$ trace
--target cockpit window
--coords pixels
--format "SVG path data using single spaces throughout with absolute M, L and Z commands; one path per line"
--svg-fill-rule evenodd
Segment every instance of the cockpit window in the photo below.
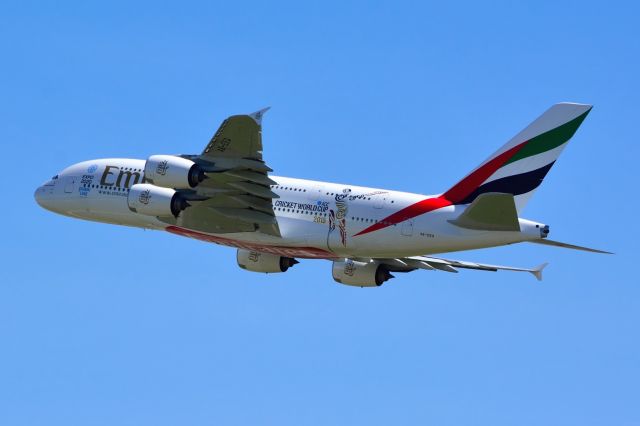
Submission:
M 58 175 L 56 175 L 51 178 L 53 180 L 54 180 L 58 179 Z

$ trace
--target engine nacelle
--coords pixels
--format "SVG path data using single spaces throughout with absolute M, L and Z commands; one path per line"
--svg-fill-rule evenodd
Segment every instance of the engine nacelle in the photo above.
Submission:
M 277 255 L 242 249 L 238 249 L 237 254 L 237 262 L 240 267 L 247 270 L 255 272 L 274 273 L 284 272 L 288 270 L 288 268 L 300 262 L 292 258 L 279 256 Z
M 145 183 L 143 184 L 136 184 L 131 187 L 128 196 L 127 201 L 129 209 L 134 212 L 145 215 L 156 216 L 172 216 L 177 217 L 181 211 L 189 207 L 189 203 L 176 191 L 170 188 L 165 188 Z
M 385 266 L 375 261 L 367 262 L 362 262 L 349 259 L 337 261 L 333 261 L 332 274 L 335 281 L 344 285 L 364 287 L 373 287 L 382 285 L 386 281 L 393 277 Z
M 205 173 L 202 168 L 190 160 L 176 156 L 166 155 L 152 155 L 146 160 L 144 171 L 145 180 L 157 186 L 169 188 L 176 188 L 181 189 L 194 188 L 206 178 Z

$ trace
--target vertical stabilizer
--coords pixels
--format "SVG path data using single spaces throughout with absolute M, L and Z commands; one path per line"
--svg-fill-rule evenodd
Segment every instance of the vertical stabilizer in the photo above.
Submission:
M 572 103 L 559 103 L 554 105 L 513 138 L 467 176 L 442 195 L 454 204 L 470 204 L 480 195 L 486 193 L 505 193 L 514 195 L 517 210 L 520 213 L 535 190 L 539 186 L 550 169 L 591 109 L 591 105 Z

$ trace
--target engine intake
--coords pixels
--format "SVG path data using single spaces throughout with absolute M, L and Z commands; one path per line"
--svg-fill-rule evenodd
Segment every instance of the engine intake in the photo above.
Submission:
M 161 187 L 183 189 L 194 188 L 206 178 L 205 172 L 202 168 L 192 161 L 181 157 L 166 155 L 152 155 L 146 160 L 144 171 L 145 179 L 149 182 Z
M 127 200 L 128 206 L 131 211 L 141 214 L 152 216 L 167 216 L 172 215 L 177 218 L 179 213 L 191 205 L 178 192 L 170 188 L 166 188 L 144 183 L 146 184 L 135 184 L 130 189 Z
M 344 285 L 364 287 L 374 287 L 379 286 L 388 280 L 394 277 L 390 273 L 386 266 L 375 261 L 367 262 L 362 262 L 348 259 L 337 261 L 333 261 L 332 274 L 335 281 Z
M 300 262 L 293 258 L 279 256 L 277 255 L 242 249 L 238 249 L 237 254 L 237 262 L 240 267 L 249 271 L 267 273 L 278 273 L 287 271 L 289 268 Z

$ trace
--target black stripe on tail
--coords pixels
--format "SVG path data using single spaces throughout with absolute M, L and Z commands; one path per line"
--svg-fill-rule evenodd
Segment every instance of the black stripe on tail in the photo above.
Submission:
M 554 163 L 553 162 L 543 167 L 529 172 L 516 175 L 509 176 L 489 182 L 480 186 L 463 200 L 456 204 L 469 204 L 474 201 L 477 196 L 481 194 L 490 192 L 505 193 L 516 195 L 524 194 L 533 190 L 539 186 Z

